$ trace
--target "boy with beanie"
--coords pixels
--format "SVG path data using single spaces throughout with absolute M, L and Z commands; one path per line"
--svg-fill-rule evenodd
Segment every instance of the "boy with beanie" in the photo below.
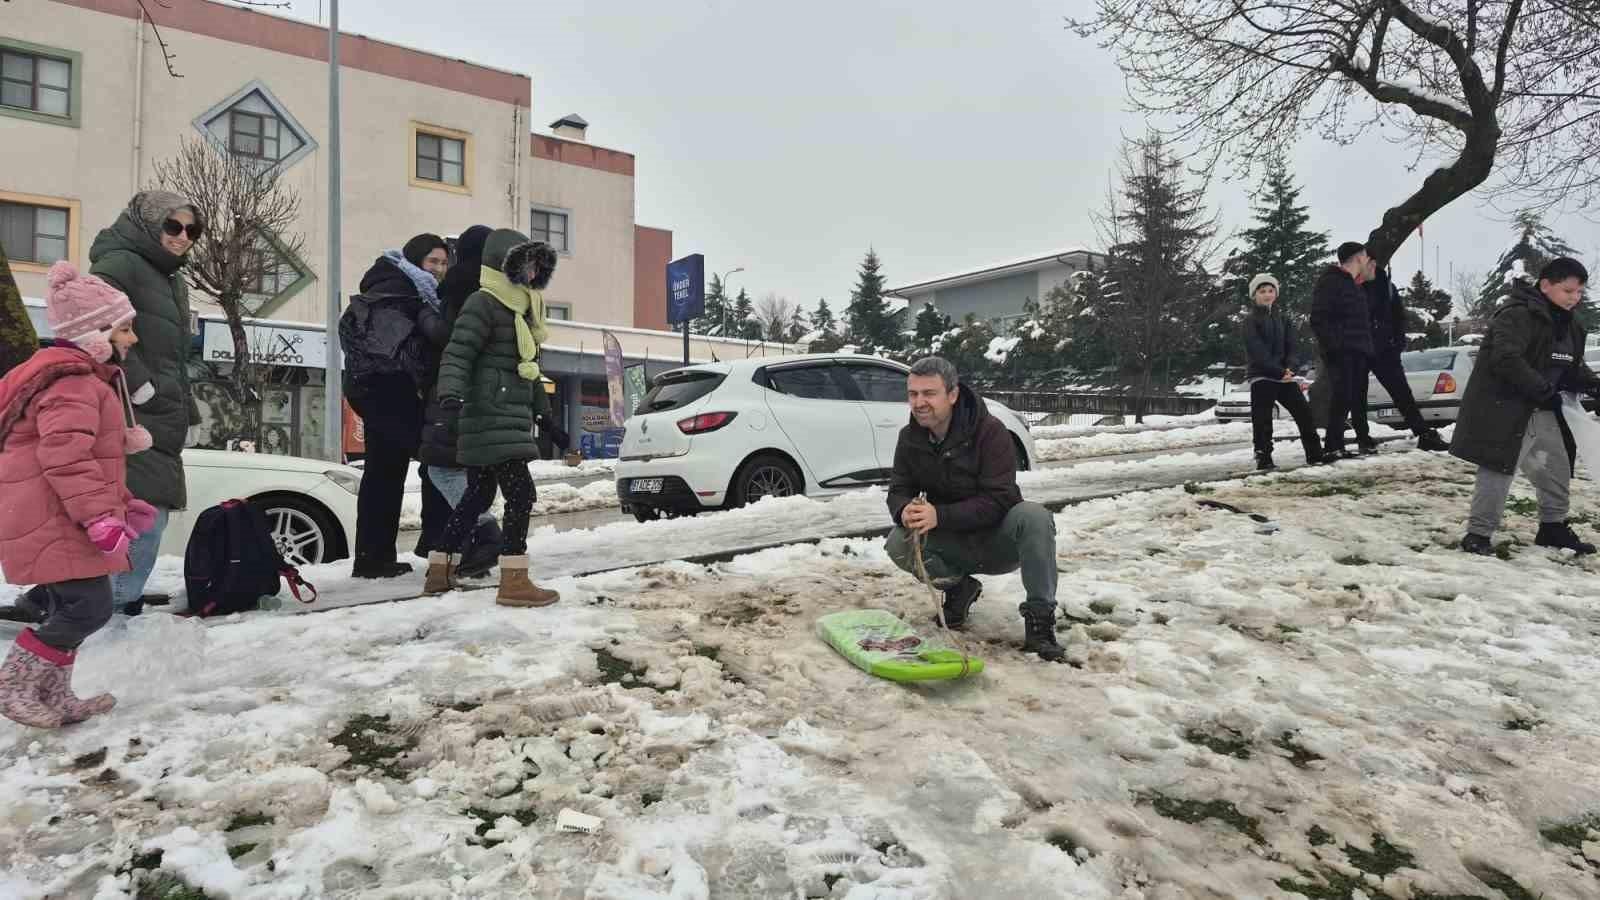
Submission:
M 80 275 L 70 262 L 57 262 L 48 272 L 47 307 L 56 342 L 0 379 L 0 566 L 9 582 L 40 585 L 46 600 L 43 624 L 20 634 L 0 668 L 0 715 L 26 726 L 53 728 L 109 711 L 116 701 L 109 693 L 81 700 L 70 687 L 77 647 L 109 620 L 112 612 L 112 574 L 129 571 L 129 544 L 156 521 L 155 508 L 132 497 L 126 485 L 125 455 L 150 449 L 151 434 L 135 423 L 122 370 L 114 362 L 138 341 L 131 326 L 136 313 L 126 296 L 97 277 Z
M 1278 280 L 1270 274 L 1257 274 L 1249 281 L 1250 309 L 1243 324 L 1248 360 L 1247 377 L 1250 385 L 1254 448 L 1258 471 L 1269 471 L 1276 468 L 1272 458 L 1274 410 L 1280 403 L 1289 412 L 1298 427 L 1308 464 L 1316 465 L 1327 461 L 1318 441 L 1308 402 L 1294 378 L 1294 366 L 1299 356 L 1292 323 L 1275 309 L 1279 288 Z

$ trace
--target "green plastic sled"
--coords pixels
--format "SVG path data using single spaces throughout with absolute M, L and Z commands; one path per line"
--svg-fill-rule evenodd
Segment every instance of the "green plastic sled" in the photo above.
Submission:
M 953 679 L 982 672 L 984 665 L 981 659 L 968 656 L 965 666 L 960 652 L 935 639 L 922 637 L 910 626 L 889 612 L 881 610 L 853 610 L 825 615 L 817 621 L 818 632 L 826 642 L 857 667 L 875 676 L 898 682 L 906 682 Z

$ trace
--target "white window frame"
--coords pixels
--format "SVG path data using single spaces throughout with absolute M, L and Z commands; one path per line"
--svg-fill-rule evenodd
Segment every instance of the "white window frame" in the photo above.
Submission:
M 533 226 L 533 218 L 534 214 L 558 215 L 563 217 L 565 229 L 563 233 L 565 247 L 558 250 L 560 256 L 572 256 L 574 244 L 573 235 L 573 217 L 571 209 L 534 203 L 530 208 L 529 229 L 530 238 L 534 240 L 541 240 Z M 547 242 L 550 233 L 547 229 L 539 233 L 546 235 L 543 239 Z

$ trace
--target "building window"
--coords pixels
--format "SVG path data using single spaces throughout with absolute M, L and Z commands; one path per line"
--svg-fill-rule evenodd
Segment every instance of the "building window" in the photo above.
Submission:
M 11 261 L 46 266 L 69 257 L 71 209 L 45 205 L 0 201 L 0 243 Z
M 571 253 L 570 234 L 570 216 L 568 212 L 535 208 L 531 212 L 530 236 L 532 240 L 545 242 L 562 254 Z
M 461 186 L 463 182 L 464 153 L 465 145 L 464 141 L 427 134 L 418 133 L 417 137 L 416 154 L 417 177 L 422 180 L 441 182 L 448 185 Z
M 294 254 L 286 249 L 270 235 L 263 234 L 248 252 L 251 258 L 245 290 L 250 301 L 253 315 L 266 316 L 312 282 L 314 278 L 309 268 Z
M 422 123 L 412 122 L 411 185 L 460 193 L 471 193 L 472 138 L 468 133 Z
M 547 304 L 546 309 L 546 316 L 547 320 L 571 321 L 571 309 L 570 305 L 564 304 Z
M 267 115 L 233 108 L 229 113 L 228 134 L 228 147 L 232 153 L 275 162 L 281 158 L 282 139 L 282 122 L 274 115 Z
M 311 152 L 315 144 L 306 131 L 269 90 L 261 82 L 253 82 L 195 119 L 196 126 L 209 137 L 219 150 L 280 167 L 291 165 Z
M 71 78 L 71 64 L 69 60 L 5 50 L 0 56 L 0 104 L 7 106 L 64 118 L 70 114 Z
M 81 53 L 38 45 L 0 37 L 0 114 L 55 124 L 77 125 L 81 80 Z

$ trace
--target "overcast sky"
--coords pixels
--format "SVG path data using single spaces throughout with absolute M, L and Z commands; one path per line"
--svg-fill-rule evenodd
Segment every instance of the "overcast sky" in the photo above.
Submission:
M 837 309 L 846 302 L 865 248 L 876 246 L 891 286 L 1076 246 L 1099 248 L 1090 213 L 1100 208 L 1122 136 L 1142 132 L 1145 122 L 1129 109 L 1113 56 L 1064 29 L 1063 17 L 1087 12 L 1088 0 L 1005 0 L 980 6 L 954 0 L 827 0 L 787 7 L 729 0 L 614 0 L 557 4 L 486 0 L 462 6 L 416 0 L 346 0 L 341 5 L 342 29 L 528 74 L 533 79 L 533 122 L 541 133 L 562 114 L 579 113 L 590 122 L 589 141 L 637 155 L 637 222 L 673 230 L 675 256 L 702 251 L 712 272 L 746 267 L 732 282 L 759 297 L 771 291 L 811 307 L 823 296 Z M 1299 143 L 1293 164 L 1315 227 L 1329 231 L 1333 240 L 1363 239 L 1387 209 L 1421 183 L 1407 151 L 1375 139 L 1358 148 L 1338 148 L 1308 134 Z M 1512 235 L 1501 215 L 1469 195 L 1428 222 L 1427 270 L 1453 289 L 1449 272 L 1490 270 Z M 1229 231 L 1248 225 L 1248 185 L 1217 182 L 1207 197 Z M 1552 222 L 1592 267 L 1600 260 L 1600 226 L 1570 214 Z M 1409 277 L 1422 259 L 1415 236 L 1396 256 L 1397 276 Z M 319 0 L 294 0 L 292 15 L 315 20 Z

